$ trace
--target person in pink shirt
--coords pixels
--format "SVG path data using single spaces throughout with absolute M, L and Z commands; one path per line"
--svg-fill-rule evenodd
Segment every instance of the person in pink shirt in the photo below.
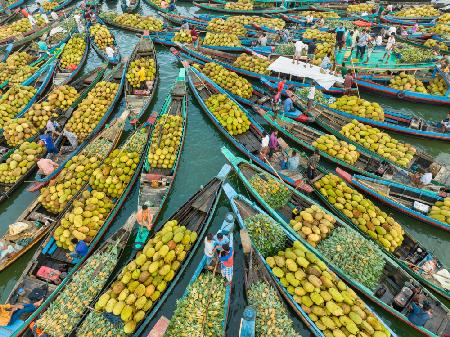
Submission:
M 277 151 L 279 147 L 278 137 L 278 132 L 279 131 L 275 130 L 271 133 L 269 141 L 269 158 L 271 158 L 273 154 L 273 153 Z
M 42 158 L 37 161 L 37 165 L 39 169 L 39 171 L 43 173 L 46 176 L 50 175 L 58 166 L 58 164 L 54 162 L 50 159 L 44 158 Z

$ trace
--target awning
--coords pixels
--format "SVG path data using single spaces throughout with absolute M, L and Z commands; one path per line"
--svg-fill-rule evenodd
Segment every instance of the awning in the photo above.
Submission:
M 281 56 L 272 63 L 272 64 L 267 68 L 272 71 L 291 75 L 299 77 L 309 78 L 314 80 L 318 84 L 325 89 L 330 89 L 336 82 L 343 83 L 344 79 L 340 76 L 336 76 L 331 74 L 325 73 L 321 73 L 320 67 L 308 63 L 302 62 L 293 64 L 292 59 Z

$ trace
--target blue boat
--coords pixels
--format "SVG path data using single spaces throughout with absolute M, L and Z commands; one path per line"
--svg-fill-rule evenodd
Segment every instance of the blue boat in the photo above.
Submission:
M 385 23 L 404 26 L 412 26 L 417 23 L 424 27 L 433 27 L 436 25 L 436 21 L 439 17 L 438 16 L 426 17 L 411 17 L 405 18 L 397 17 L 393 15 L 385 15 L 380 17 L 380 20 Z
M 101 58 L 105 61 L 112 65 L 116 65 L 120 62 L 121 58 L 120 50 L 115 37 L 113 33 L 110 30 L 110 33 L 113 38 L 113 42 L 114 56 L 111 58 L 107 55 L 105 51 L 102 49 L 96 44 L 94 36 L 90 34 L 91 36 L 90 40 L 92 47 L 96 52 L 99 56 Z M 106 28 L 104 29 L 108 29 L 106 25 L 100 17 L 97 17 L 97 23 L 104 26 Z M 87 30 L 90 32 L 90 27 L 93 25 L 89 22 L 87 25 Z
M 8 9 L 11 10 L 15 9 L 22 6 L 25 2 L 25 0 L 18 0 L 13 3 L 7 6 Z M 0 7 L 0 13 L 4 13 L 6 12 L 4 8 L 2 7 Z

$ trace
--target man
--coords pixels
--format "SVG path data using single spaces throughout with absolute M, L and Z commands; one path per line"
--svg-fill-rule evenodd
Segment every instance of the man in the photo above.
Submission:
M 285 86 L 286 82 L 286 79 L 282 79 L 284 80 L 279 81 L 277 87 L 277 93 L 274 98 L 277 101 L 279 101 L 283 90 Z
M 280 38 L 283 43 L 288 43 L 289 41 L 289 31 L 286 29 L 284 29 L 279 31 Z
M 58 14 L 53 11 L 50 13 L 50 17 L 51 16 L 53 21 L 58 21 L 59 19 L 59 18 Z
M 342 23 L 340 23 L 338 28 L 336 30 L 336 45 L 340 51 L 343 47 L 345 43 L 345 36 L 346 30 Z
M 211 264 L 214 258 L 214 244 L 213 235 L 210 233 L 208 233 L 205 238 L 204 243 L 205 247 L 204 248 L 204 253 L 206 257 L 207 261 L 206 262 L 207 267 L 211 266 Z
M 308 13 L 307 17 L 306 15 L 306 26 L 308 27 L 312 26 L 314 18 L 312 14 L 311 13 Z
M 37 165 L 40 173 L 41 172 L 44 176 L 47 176 L 51 174 L 59 165 L 50 159 L 44 158 L 42 158 L 37 161 Z
M 410 312 L 407 317 L 410 322 L 419 327 L 423 327 L 428 320 L 431 319 L 432 315 L 431 307 L 429 303 L 425 301 L 421 308 L 420 304 L 415 304 L 417 303 L 412 302 L 410 309 Z
M 137 212 L 136 217 L 136 221 L 141 227 L 146 228 L 149 232 L 152 228 L 153 226 L 152 219 L 153 221 L 153 216 L 150 211 L 147 204 L 144 204 L 141 209 Z
M 265 34 L 261 34 L 261 35 L 258 39 L 258 45 L 263 46 L 267 46 L 267 36 Z
M 356 56 L 357 59 L 362 60 L 364 56 L 366 47 L 368 43 L 368 39 L 369 37 L 365 29 L 360 36 L 356 45 L 357 49 Z
M 224 235 L 220 232 L 218 232 L 213 238 L 214 242 L 214 246 L 213 250 L 219 252 L 223 251 L 223 247 L 228 244 L 230 242 L 228 237 Z
M 226 285 L 231 284 L 233 278 L 234 252 L 232 248 L 230 247 L 228 243 L 223 246 L 223 249 L 219 256 L 219 259 L 221 263 L 221 273 L 223 277 L 224 277 L 227 281 Z
M 383 41 L 382 35 L 380 34 L 376 36 L 375 41 L 375 45 L 378 47 L 382 45 Z
M 344 84 L 343 82 L 344 90 L 344 95 L 348 95 L 351 94 L 352 87 L 353 83 L 353 77 L 351 73 L 349 71 L 344 78 Z
M 395 26 L 390 26 L 387 31 L 386 33 L 388 37 L 392 35 L 397 33 L 397 27 Z
M 303 52 L 306 46 L 301 40 L 297 40 L 295 43 L 294 47 L 295 47 L 294 55 L 292 63 L 294 64 L 296 60 L 298 65 Z
M 375 47 L 375 42 L 373 38 L 369 36 L 367 47 L 368 49 L 365 63 L 368 63 Z
M 308 44 L 307 53 L 308 62 L 312 62 L 312 61 L 314 58 L 315 51 L 317 46 L 316 45 L 316 40 L 314 37 L 311 42 Z
M 328 52 L 323 58 L 321 63 L 320 68 L 324 70 L 328 70 L 332 68 L 331 57 L 331 52 Z
M 13 325 L 16 321 L 20 319 L 23 314 L 30 313 L 34 312 L 42 303 L 44 299 L 42 299 L 34 303 L 22 304 L 17 304 L 13 305 L 9 304 L 0 305 L 0 326 L 4 326 Z
M 269 144 L 270 138 L 268 134 L 264 131 L 262 136 L 261 145 L 260 158 L 263 159 L 265 158 L 269 151 Z
M 70 146 L 63 146 L 61 150 L 62 153 L 65 153 L 73 151 L 77 148 L 78 144 L 78 140 L 76 135 L 74 133 L 67 130 L 63 130 L 62 135 L 66 137 L 70 144 Z
M 426 172 L 424 171 L 420 179 L 420 183 L 422 186 L 426 186 L 430 184 L 432 181 L 433 177 L 431 172 Z
M 447 115 L 447 116 L 448 117 L 441 121 L 441 132 L 445 133 L 450 131 L 450 111 Z
M 386 59 L 385 63 L 388 63 L 388 61 L 394 48 L 396 42 L 394 34 L 391 34 L 388 39 L 385 49 L 385 52 L 383 56 L 382 61 L 383 61 Z
M 188 30 L 190 29 L 189 27 L 189 23 L 187 22 L 185 22 L 181 25 L 180 30 Z
M 273 112 L 274 116 L 274 120 L 276 120 L 281 109 L 280 102 L 280 100 L 271 99 L 271 108 Z
M 53 140 L 49 132 L 47 132 L 44 134 L 39 136 L 39 143 L 46 146 L 47 152 L 48 153 L 58 153 L 58 151 L 55 146 L 53 142 Z
M 115 55 L 115 52 L 113 48 L 109 46 L 108 45 L 105 49 L 105 53 L 106 53 L 108 58 L 111 59 L 113 59 Z
M 74 252 L 70 253 L 70 256 L 73 258 L 81 258 L 87 255 L 88 251 L 88 247 L 85 241 L 76 239 L 77 238 L 73 238 L 71 241 L 72 243 L 75 247 Z
M 85 27 L 81 20 L 81 16 L 79 14 L 75 14 L 77 15 L 74 15 L 74 18 L 77 25 L 77 29 L 80 34 L 85 32 Z
M 295 108 L 292 100 L 291 97 L 287 97 L 284 102 L 283 107 L 284 105 L 284 116 L 294 119 L 295 119 L 299 116 L 300 112 L 300 111 Z
M 279 148 L 278 136 L 278 132 L 279 131 L 275 130 L 271 133 L 269 141 L 269 158 L 271 158 L 275 152 L 277 152 Z
M 311 85 L 311 86 L 308 93 L 307 99 L 307 111 L 311 111 L 310 110 L 312 107 L 314 102 L 315 96 L 316 87 L 313 85 Z
M 316 170 L 320 160 L 320 155 L 318 150 L 316 149 L 313 154 L 313 155 L 308 158 L 307 165 L 307 176 L 309 180 L 311 180 L 315 178 L 316 174 Z
M 46 124 L 46 132 L 50 133 L 53 135 L 51 136 L 59 135 L 59 133 L 57 131 L 57 130 L 60 126 L 58 122 L 55 120 L 51 120 L 49 119 Z
M 287 163 L 287 169 L 294 172 L 297 171 L 300 163 L 300 157 L 298 153 L 294 150 L 292 150 L 292 153 L 290 157 L 288 158 Z

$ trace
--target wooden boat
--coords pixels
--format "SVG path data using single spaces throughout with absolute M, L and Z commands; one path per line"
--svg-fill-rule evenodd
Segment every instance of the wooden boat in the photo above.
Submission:
M 74 0 L 62 0 L 64 1 L 60 1 L 58 5 L 51 11 L 48 11 L 47 14 L 49 14 L 53 11 L 54 12 L 58 12 L 62 10 L 71 5 Z
M 250 159 L 268 171 L 278 175 L 284 180 L 290 184 L 296 187 L 310 189 L 303 181 L 303 177 L 300 173 L 283 171 L 280 166 L 281 153 L 276 153 L 272 158 L 263 160 L 259 155 L 261 148 L 261 141 L 264 129 L 255 121 L 245 108 L 241 106 L 231 97 L 229 97 L 241 110 L 247 117 L 251 124 L 249 130 L 239 135 L 232 135 L 223 127 L 219 121 L 209 109 L 205 103 L 206 99 L 214 94 L 227 94 L 223 89 L 211 82 L 206 81 L 206 78 L 199 72 L 195 68 L 187 66 L 187 73 L 189 85 L 197 100 L 206 114 L 221 133 L 239 150 Z
M 15 9 L 23 5 L 25 1 L 26 0 L 18 0 L 12 3 L 7 6 L 8 9 L 11 10 Z M 4 8 L 0 8 L 0 12 L 3 13 L 7 12 L 6 11 Z
M 0 13 L 0 25 L 5 25 L 10 22 L 16 19 L 19 14 L 19 10 L 16 9 L 10 13 L 7 14 L 6 12 Z
M 140 34 L 144 34 L 145 30 L 143 29 L 131 26 L 123 25 L 118 23 L 113 20 L 114 16 L 118 14 L 114 12 L 103 12 L 99 14 L 99 16 L 103 21 L 106 25 L 122 30 Z M 150 35 L 152 37 L 158 32 L 153 32 L 151 30 Z M 167 28 L 164 24 L 164 30 L 167 30 Z
M 127 0 L 121 0 L 121 8 L 124 13 L 132 13 L 136 12 L 139 8 L 140 4 L 140 0 L 134 0 L 134 3 L 128 2 L 127 4 Z
M 187 109 L 188 103 L 185 73 L 185 69 L 182 68 L 174 85 L 162 108 L 157 121 L 164 115 L 169 115 L 180 116 L 183 120 L 182 134 L 179 141 L 178 150 L 176 154 L 176 158 L 172 167 L 167 169 L 161 168 L 153 168 L 146 164 L 140 178 L 140 182 L 138 202 L 138 208 L 146 204 L 150 204 L 149 209 L 152 216 L 152 223 L 156 223 L 159 218 L 160 213 L 167 200 L 172 188 L 177 173 L 178 167 L 183 149 L 187 120 Z M 149 231 L 139 228 L 134 244 L 135 249 L 141 249 L 146 241 Z
M 23 275 L 16 285 L 15 291 L 19 285 L 23 290 L 20 295 L 15 293 L 15 303 L 29 303 L 31 302 L 27 296 L 33 289 L 45 289 L 45 293 L 43 294 L 44 302 L 28 317 L 24 320 L 20 320 L 7 330 L 11 333 L 7 336 L 29 336 L 30 332 L 28 329 L 29 325 L 44 312 L 52 302 L 58 298 L 58 294 L 62 292 L 71 282 L 78 271 L 82 271 L 89 261 L 89 254 L 84 259 L 77 264 L 78 268 L 66 269 L 66 265 L 58 264 L 58 260 L 54 260 L 49 256 L 41 256 L 42 260 L 33 262 L 29 275 Z M 102 244 L 94 255 L 110 252 L 118 261 L 126 246 L 127 242 L 132 232 L 134 222 L 128 221 L 116 231 L 105 241 Z M 57 273 L 61 272 L 61 276 L 58 282 L 52 282 L 43 278 L 38 274 L 39 270 L 43 265 L 51 266 Z M 5 327 L 0 327 L 0 333 L 5 332 L 1 330 Z M 85 307 L 81 309 L 87 310 Z M 102 272 L 107 272 L 103 269 Z
M 403 37 L 400 35 L 395 37 L 397 38 L 396 39 L 401 42 L 422 49 L 431 51 L 434 50 L 430 47 L 424 45 L 424 40 L 421 38 L 416 37 L 412 36 Z M 450 55 L 450 51 L 441 49 L 440 48 L 439 53 L 443 55 Z M 431 35 L 430 38 L 432 37 Z
M 234 189 L 229 184 L 225 184 L 223 189 L 236 216 L 240 229 L 247 230 L 245 220 L 253 215 L 262 214 L 269 216 L 265 211 L 260 208 L 253 202 L 241 195 L 236 193 Z M 282 293 L 286 300 L 294 311 L 304 322 L 315 336 L 325 337 L 324 335 L 315 323 L 295 300 L 292 295 L 288 293 L 287 288 L 283 286 L 278 278 L 273 273 L 271 269 L 253 242 L 252 243 L 252 247 L 254 251 L 258 255 L 266 270 L 271 276 L 279 291 Z M 294 241 L 298 241 L 298 239 L 288 231 L 285 230 L 283 226 L 279 224 L 277 220 L 273 218 L 276 223 L 283 229 L 287 237 L 286 247 L 291 247 Z M 366 304 L 366 309 L 370 311 L 379 321 L 390 334 L 392 337 L 397 336 Z M 316 256 L 320 261 L 324 261 L 323 257 L 305 245 L 305 249 Z M 343 279 L 340 274 L 336 279 Z
M 147 5 L 151 7 L 158 12 L 165 13 L 169 13 L 171 12 L 167 9 L 169 8 L 163 8 L 158 5 L 151 0 L 144 0 L 144 1 Z
M 382 276 L 377 287 L 373 289 L 369 289 L 353 278 L 331 262 L 316 248 L 311 245 L 300 235 L 296 233 L 289 224 L 291 217 L 292 211 L 295 207 L 302 209 L 308 208 L 312 205 L 319 207 L 316 202 L 297 191 L 287 186 L 292 191 L 292 196 L 287 205 L 282 208 L 276 210 L 270 207 L 252 186 L 249 181 L 252 176 L 262 174 L 258 168 L 246 161 L 228 154 L 231 163 L 246 187 L 255 198 L 264 208 L 269 214 L 273 218 L 281 225 L 286 233 L 291 239 L 300 241 L 318 257 L 324 261 L 337 275 L 353 288 L 368 298 L 372 303 L 376 304 L 386 311 L 394 315 L 403 322 L 405 322 L 426 336 L 439 336 L 450 328 L 448 313 L 449 309 L 434 296 L 423 287 L 418 286 L 412 278 L 406 271 L 402 270 L 395 260 L 388 256 L 388 254 L 382 253 L 385 264 Z M 413 325 L 407 318 L 408 308 L 415 292 L 407 293 L 406 289 L 412 290 L 418 288 L 422 297 L 422 301 L 427 301 L 433 306 L 433 318 L 426 323 L 425 327 L 418 327 Z M 348 229 L 358 231 L 336 217 L 335 228 L 344 227 Z M 406 301 L 400 306 L 397 297 L 398 295 L 406 295 Z M 382 289 L 387 290 L 382 297 L 378 294 Z M 327 211 L 322 208 L 322 211 L 329 214 Z
M 409 17 L 405 18 L 401 17 L 397 17 L 394 15 L 384 15 L 380 17 L 381 22 L 398 25 L 405 26 L 412 26 L 417 23 L 424 27 L 432 27 L 436 25 L 436 21 L 439 17 L 435 16 L 427 17 Z
M 175 25 L 180 26 L 186 22 L 195 26 L 195 27 L 202 26 L 206 27 L 208 24 L 208 20 L 199 17 L 186 16 L 176 13 L 160 13 L 159 15 L 163 17 L 166 20 Z
M 216 12 L 231 14 L 257 15 L 274 14 L 285 13 L 290 11 L 297 10 L 305 9 L 308 7 L 302 6 L 296 7 L 291 9 L 280 6 L 281 7 L 257 7 L 251 10 L 247 10 L 229 9 L 225 7 L 225 4 L 209 3 L 205 3 L 193 1 L 193 5 L 205 10 Z
M 131 123 L 136 123 L 147 110 L 153 98 L 159 81 L 158 66 L 155 49 L 151 38 L 147 37 L 141 37 L 141 38 L 136 45 L 129 59 L 129 64 L 134 61 L 140 58 L 150 58 L 154 60 L 156 69 L 155 76 L 150 87 L 148 87 L 147 83 L 142 83 L 142 88 L 133 88 L 129 83 L 127 79 L 125 81 L 125 99 L 127 108 L 130 114 L 129 116 Z
M 110 33 L 113 38 L 113 43 L 114 55 L 112 58 L 108 57 L 108 56 L 104 50 L 102 49 L 96 44 L 94 36 L 91 36 L 90 41 L 92 47 L 96 52 L 99 56 L 102 59 L 108 63 L 108 64 L 115 65 L 119 63 L 121 59 L 121 56 L 118 44 L 114 35 L 111 31 Z M 102 25 L 107 29 L 108 29 L 106 25 L 100 17 L 97 17 L 97 24 L 101 24 Z M 91 26 L 91 25 L 90 21 L 87 26 L 87 30 L 89 30 Z

